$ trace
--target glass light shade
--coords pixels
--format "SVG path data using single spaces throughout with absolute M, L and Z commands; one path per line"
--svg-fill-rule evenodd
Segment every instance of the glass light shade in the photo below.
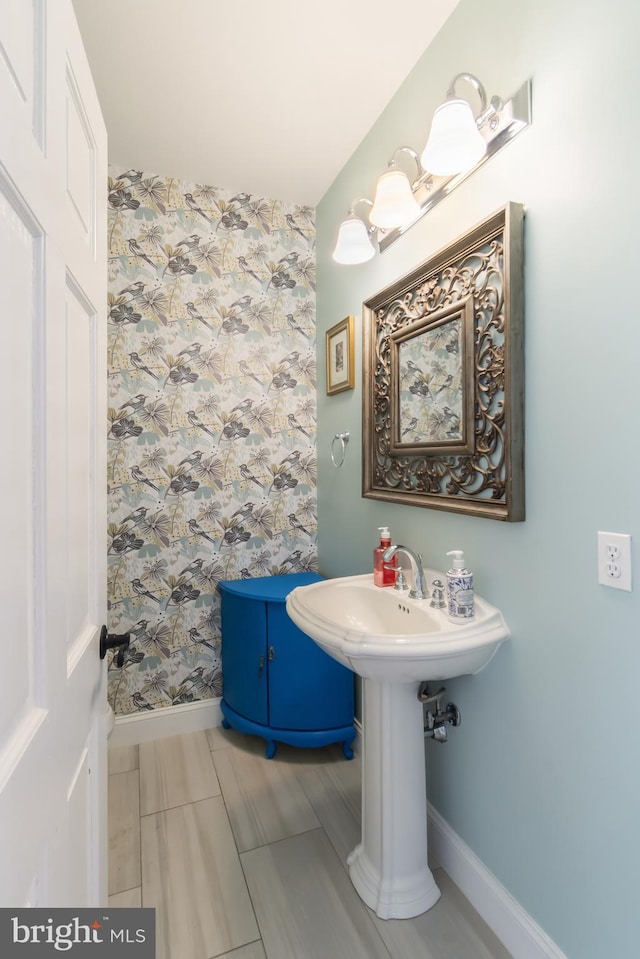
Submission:
M 428 142 L 420 159 L 424 169 L 437 176 L 450 176 L 471 169 L 486 153 L 486 143 L 478 129 L 469 103 L 465 100 L 455 98 L 446 101 L 435 110 Z
M 332 255 L 334 260 L 341 264 L 350 265 L 362 263 L 371 259 L 375 254 L 375 250 L 371 242 L 367 228 L 363 220 L 358 217 L 350 217 L 341 223 L 338 234 L 337 243 Z
M 369 217 L 371 224 L 384 229 L 392 229 L 406 225 L 416 218 L 420 212 L 420 207 L 413 194 L 407 175 L 402 171 L 395 169 L 391 169 L 381 175 L 378 181 L 373 205 Z

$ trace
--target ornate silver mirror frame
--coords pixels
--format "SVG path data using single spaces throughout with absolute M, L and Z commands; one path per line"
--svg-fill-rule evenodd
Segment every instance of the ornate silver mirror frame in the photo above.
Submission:
M 363 304 L 364 370 L 363 399 L 363 496 L 509 521 L 524 521 L 523 206 L 511 202 L 422 265 Z

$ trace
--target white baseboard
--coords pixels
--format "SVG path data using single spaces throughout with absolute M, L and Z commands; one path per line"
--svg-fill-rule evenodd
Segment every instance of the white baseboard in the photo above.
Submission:
M 220 706 L 221 698 L 207 700 L 119 716 L 111 719 L 111 731 L 109 737 L 109 747 L 129 746 L 169 736 L 198 731 L 221 725 L 223 717 Z M 354 724 L 357 733 L 352 747 L 357 755 L 361 752 L 362 726 L 357 719 Z
M 428 803 L 429 844 L 440 864 L 515 959 L 567 959 L 567 957 L 453 830 L 432 805 Z
M 186 704 L 157 709 L 116 717 L 114 727 L 109 739 L 109 747 L 129 746 L 161 738 L 202 730 L 220 725 L 222 721 L 222 715 L 220 707 L 220 697 Z

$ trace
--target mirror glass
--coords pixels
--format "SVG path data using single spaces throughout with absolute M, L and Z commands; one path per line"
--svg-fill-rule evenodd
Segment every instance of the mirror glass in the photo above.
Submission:
M 447 446 L 466 449 L 465 438 L 468 417 L 464 400 L 470 384 L 465 382 L 465 365 L 469 352 L 466 346 L 469 331 L 464 327 L 472 321 L 472 313 L 465 309 L 468 301 L 442 314 L 411 324 L 391 336 L 392 389 L 396 398 L 392 411 L 395 425 L 394 446 L 407 447 L 435 447 Z
M 410 339 L 399 347 L 399 412 L 400 442 L 405 438 L 420 443 L 428 443 L 461 439 L 462 399 L 462 388 L 460 362 L 460 321 L 453 321 L 444 328 L 425 332 Z

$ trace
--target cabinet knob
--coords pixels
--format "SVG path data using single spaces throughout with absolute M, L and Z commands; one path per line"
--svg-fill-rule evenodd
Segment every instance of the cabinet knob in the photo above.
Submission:
M 269 646 L 268 657 L 269 661 L 273 661 L 275 658 L 275 651 L 273 645 Z
M 265 660 L 264 655 L 260 655 L 259 660 L 258 672 L 258 676 L 261 678 L 264 667 L 264 664 Z

